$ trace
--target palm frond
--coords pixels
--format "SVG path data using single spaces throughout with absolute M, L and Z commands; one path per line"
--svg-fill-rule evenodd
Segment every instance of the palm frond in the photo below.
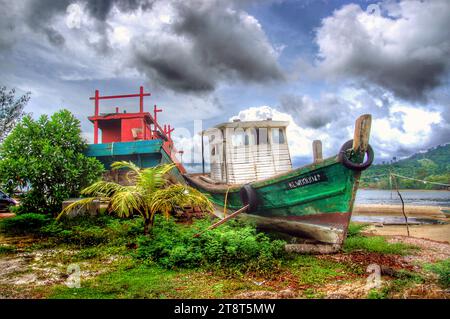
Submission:
M 146 204 L 144 200 L 139 192 L 130 188 L 128 190 L 115 193 L 111 198 L 110 206 L 111 204 L 111 209 L 119 215 L 119 217 L 128 217 L 132 215 L 136 211 L 145 217 L 147 209 L 146 208 Z
M 56 220 L 59 220 L 62 216 L 67 214 L 71 212 L 73 210 L 77 208 L 79 210 L 92 204 L 94 200 L 97 200 L 101 198 L 95 197 L 91 197 L 89 198 L 84 198 L 74 202 L 69 205 L 63 209 L 59 215 L 57 216 Z
M 134 188 L 134 186 L 123 186 L 117 183 L 111 182 L 102 181 L 98 181 L 82 190 L 81 193 L 83 195 L 101 197 L 110 197 L 114 195 L 115 193 L 119 192 L 128 191 L 130 187 L 131 188 Z
M 137 179 L 136 185 L 147 193 L 151 193 L 160 188 L 164 186 L 166 182 L 166 178 L 165 175 L 176 166 L 173 164 L 164 164 L 155 167 L 149 168 L 142 170 L 140 175 Z
M 212 211 L 213 207 L 211 201 L 204 194 L 193 188 L 185 185 L 175 184 L 163 189 L 158 190 L 153 193 L 151 197 L 151 203 L 150 207 L 152 211 L 157 211 L 166 215 L 177 208 L 192 207 L 198 207 L 207 211 Z
M 117 161 L 111 164 L 112 171 L 113 170 L 117 170 L 126 168 L 131 170 L 135 172 L 136 174 L 140 174 L 141 170 L 137 165 L 130 161 Z

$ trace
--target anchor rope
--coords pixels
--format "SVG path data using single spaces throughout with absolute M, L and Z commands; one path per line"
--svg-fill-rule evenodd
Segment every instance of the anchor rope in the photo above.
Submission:
M 432 184 L 437 185 L 450 187 L 450 184 L 441 183 L 428 181 L 414 178 L 401 175 L 392 173 L 389 175 L 407 179 L 422 182 L 425 184 Z

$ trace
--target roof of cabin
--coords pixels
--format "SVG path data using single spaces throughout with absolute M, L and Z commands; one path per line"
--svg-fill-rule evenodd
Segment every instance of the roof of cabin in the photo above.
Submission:
M 215 129 L 234 128 L 240 128 L 244 129 L 251 128 L 283 128 L 288 126 L 289 125 L 289 121 L 281 121 L 265 120 L 262 120 L 258 121 L 239 121 L 227 122 L 219 124 L 215 126 L 204 131 L 202 132 L 205 133 L 211 132 Z

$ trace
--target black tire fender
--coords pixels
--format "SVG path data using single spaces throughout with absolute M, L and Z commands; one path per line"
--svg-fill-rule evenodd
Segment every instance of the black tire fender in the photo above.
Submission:
M 361 163 L 357 163 L 353 162 L 349 159 L 347 155 L 347 151 L 353 147 L 353 139 L 344 143 L 341 148 L 338 155 L 338 160 L 346 167 L 353 170 L 358 171 L 362 171 L 366 169 L 373 163 L 374 157 L 374 152 L 371 146 L 369 144 L 366 152 L 367 156 L 367 160 L 365 162 Z
M 251 185 L 247 184 L 241 188 L 240 193 L 241 203 L 242 201 L 243 206 L 249 205 L 249 207 L 246 212 L 253 212 L 257 210 L 258 208 L 258 199 L 256 191 L 255 191 Z

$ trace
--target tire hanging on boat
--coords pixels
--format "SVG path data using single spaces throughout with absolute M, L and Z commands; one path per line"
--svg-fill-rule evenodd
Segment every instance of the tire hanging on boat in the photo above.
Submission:
M 371 146 L 369 144 L 366 152 L 367 156 L 367 160 L 365 162 L 361 163 L 356 163 L 351 161 L 347 155 L 347 151 L 353 147 L 353 139 L 351 139 L 343 144 L 339 152 L 339 153 L 338 157 L 340 162 L 346 167 L 350 169 L 358 171 L 362 171 L 368 168 L 372 163 L 374 159 L 374 152 Z
M 255 191 L 251 185 L 247 184 L 241 188 L 240 193 L 241 203 L 242 201 L 243 206 L 249 205 L 248 209 L 246 210 L 249 212 L 253 212 L 257 210 L 258 208 L 258 200 L 256 191 Z

